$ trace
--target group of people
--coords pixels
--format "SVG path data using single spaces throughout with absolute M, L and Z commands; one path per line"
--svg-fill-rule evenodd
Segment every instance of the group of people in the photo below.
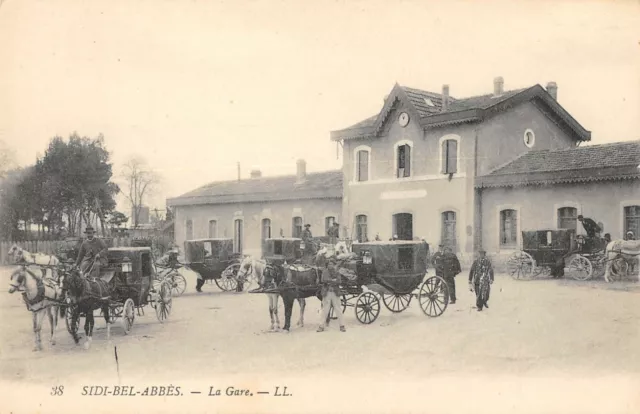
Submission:
M 490 287 L 494 280 L 494 273 L 491 261 L 486 256 L 486 250 L 479 250 L 477 256 L 470 269 L 468 279 L 470 291 L 475 292 L 476 296 L 476 310 L 481 312 L 484 308 L 488 308 L 488 303 L 490 291 Z M 450 247 L 440 244 L 439 249 L 432 257 L 431 261 L 435 269 L 436 275 L 443 278 L 447 284 L 450 304 L 456 304 L 456 293 L 455 276 L 462 272 L 459 260 Z

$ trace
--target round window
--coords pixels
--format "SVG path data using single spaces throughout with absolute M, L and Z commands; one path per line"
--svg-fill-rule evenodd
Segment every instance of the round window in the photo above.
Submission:
M 533 148 L 535 141 L 535 136 L 532 130 L 531 129 L 527 129 L 524 134 L 524 141 L 525 145 L 529 148 Z

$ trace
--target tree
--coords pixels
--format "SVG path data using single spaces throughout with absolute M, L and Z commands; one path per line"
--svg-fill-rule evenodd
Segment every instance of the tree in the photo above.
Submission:
M 155 191 L 159 181 L 159 176 L 151 170 L 143 158 L 137 156 L 131 158 L 124 164 L 122 176 L 126 183 L 127 191 L 123 193 L 125 197 L 128 201 L 131 207 L 132 215 L 132 228 L 138 226 L 140 212 L 145 200 Z
M 107 222 L 113 227 L 119 227 L 127 222 L 130 219 L 126 215 L 118 211 L 112 211 Z

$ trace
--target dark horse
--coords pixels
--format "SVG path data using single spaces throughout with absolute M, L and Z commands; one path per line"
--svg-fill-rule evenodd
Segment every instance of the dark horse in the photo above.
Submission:
M 89 349 L 92 339 L 92 335 L 95 322 L 93 312 L 96 309 L 101 309 L 107 325 L 107 338 L 110 339 L 109 303 L 111 290 L 107 282 L 99 278 L 91 280 L 83 277 L 78 269 L 72 269 L 65 277 L 63 281 L 63 290 L 65 290 L 70 300 L 71 318 L 71 328 L 73 339 L 78 345 L 80 338 L 77 334 L 77 328 L 81 313 L 85 314 L 85 323 L 84 327 L 86 338 L 84 345 L 84 349 Z
M 306 266 L 299 264 L 276 266 L 267 266 L 263 273 L 260 281 L 260 285 L 267 288 L 275 286 L 283 300 L 285 311 L 285 322 L 283 330 L 287 332 L 290 330 L 292 313 L 294 301 L 298 298 L 301 309 L 301 322 L 303 317 L 304 311 L 306 304 L 305 298 L 316 296 L 322 302 L 321 292 L 319 284 L 322 272 L 321 268 Z M 320 263 L 325 263 L 321 259 Z

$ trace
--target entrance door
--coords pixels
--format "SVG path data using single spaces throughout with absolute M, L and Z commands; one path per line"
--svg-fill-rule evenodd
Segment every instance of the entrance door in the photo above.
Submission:
M 413 225 L 412 214 L 408 213 L 398 213 L 393 216 L 393 220 L 394 228 L 393 234 L 398 236 L 398 240 L 413 240 Z

